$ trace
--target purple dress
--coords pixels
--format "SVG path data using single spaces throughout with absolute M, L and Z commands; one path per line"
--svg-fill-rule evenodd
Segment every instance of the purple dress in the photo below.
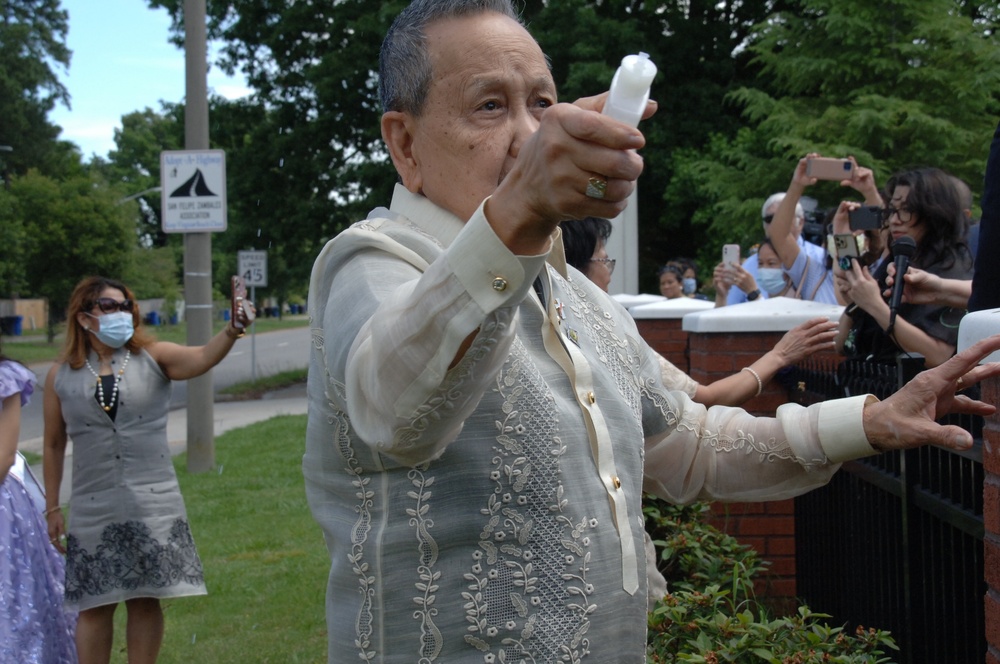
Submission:
M 36 501 L 31 494 L 40 495 L 40 489 L 26 465 L 16 464 L 0 486 L 0 662 L 16 662 L 20 664 L 76 664 L 77 658 L 74 637 L 76 615 L 63 609 L 64 578 L 64 559 L 49 541 L 46 522 Z M 33 374 L 21 365 L 10 361 L 0 360 L 0 401 L 20 392 L 23 407 L 33 390 Z

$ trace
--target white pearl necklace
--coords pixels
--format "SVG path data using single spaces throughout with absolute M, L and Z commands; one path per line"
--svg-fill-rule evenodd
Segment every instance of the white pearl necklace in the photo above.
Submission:
M 88 370 L 94 375 L 96 379 L 98 398 L 99 403 L 105 412 L 109 412 L 112 408 L 116 401 L 119 390 L 119 386 L 130 357 L 130 350 L 127 350 L 121 367 L 114 379 L 114 385 L 109 403 L 105 403 L 103 384 L 100 376 L 93 368 L 88 359 L 85 360 Z

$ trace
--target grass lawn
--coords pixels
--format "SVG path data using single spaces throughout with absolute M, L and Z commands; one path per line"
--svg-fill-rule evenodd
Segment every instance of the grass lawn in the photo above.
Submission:
M 209 595 L 163 601 L 166 629 L 159 664 L 211 663 L 215 664 L 326 663 L 325 587 L 330 564 L 319 527 L 312 518 L 305 500 L 301 463 L 305 442 L 306 416 L 281 416 L 246 428 L 229 431 L 216 439 L 216 471 L 195 475 L 187 473 L 185 455 L 174 458 L 194 537 L 204 566 Z M 112 664 L 125 664 L 125 610 L 118 606 Z

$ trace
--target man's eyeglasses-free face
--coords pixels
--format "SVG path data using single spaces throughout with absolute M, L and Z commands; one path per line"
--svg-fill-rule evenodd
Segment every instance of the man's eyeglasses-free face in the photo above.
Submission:
M 129 313 L 133 312 L 134 305 L 132 300 L 127 299 L 119 302 L 112 298 L 102 297 L 94 301 L 89 309 L 97 308 L 104 313 L 124 312 Z
M 616 263 L 616 259 L 608 258 L 591 258 L 590 261 L 604 264 L 608 268 L 609 273 L 613 273 Z

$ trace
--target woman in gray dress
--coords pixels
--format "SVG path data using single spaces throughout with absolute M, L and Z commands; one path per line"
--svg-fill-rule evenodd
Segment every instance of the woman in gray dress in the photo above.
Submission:
M 220 362 L 243 333 L 254 310 L 235 306 L 236 318 L 202 347 L 190 347 L 152 340 L 139 326 L 140 316 L 131 291 L 122 282 L 92 276 L 80 282 L 72 293 L 67 313 L 66 345 L 60 359 L 47 374 L 44 399 L 44 470 L 49 535 L 66 554 L 66 604 L 80 611 L 76 637 L 80 664 L 108 663 L 113 640 L 113 616 L 118 604 L 125 601 L 127 612 L 126 642 L 130 664 L 155 663 L 162 641 L 164 626 L 160 598 L 206 594 L 201 562 L 196 551 L 172 463 L 166 433 L 171 381 L 198 377 Z M 73 439 L 71 515 L 68 531 L 59 504 L 67 440 Z

